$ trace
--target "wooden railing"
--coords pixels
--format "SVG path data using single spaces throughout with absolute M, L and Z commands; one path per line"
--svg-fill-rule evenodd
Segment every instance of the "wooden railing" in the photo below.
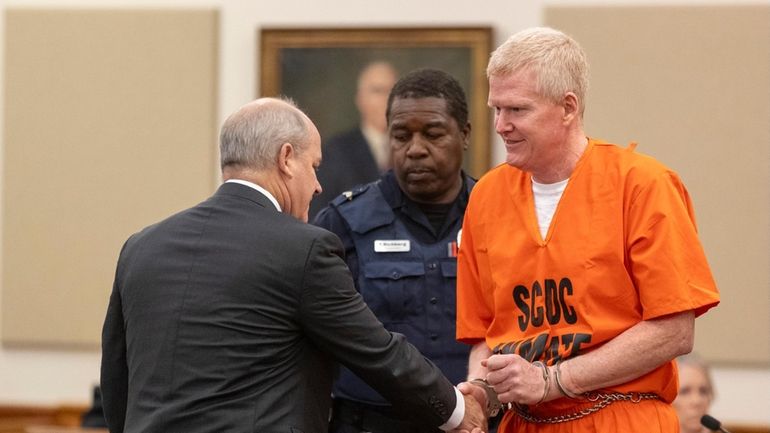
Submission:
M 739 424 L 725 424 L 724 427 L 725 428 L 732 433 L 770 433 L 770 426 L 751 425 Z
M 65 405 L 54 407 L 24 406 L 0 406 L 0 433 L 44 433 L 42 428 L 46 428 L 45 433 L 70 432 L 80 431 L 81 420 L 82 414 L 89 408 L 85 406 Z M 98 429 L 82 430 L 97 433 Z
M 56 407 L 12 406 L 0 406 L 0 433 L 107 433 L 106 429 L 80 428 L 82 415 L 89 408 L 85 406 L 65 405 Z M 731 433 L 770 433 L 770 426 L 735 424 L 724 424 Z

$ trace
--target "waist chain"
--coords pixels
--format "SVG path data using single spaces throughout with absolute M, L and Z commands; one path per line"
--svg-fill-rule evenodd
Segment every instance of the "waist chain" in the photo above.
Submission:
M 656 399 L 660 398 L 657 394 L 651 393 L 638 393 L 634 392 L 626 394 L 620 393 L 606 393 L 590 392 L 585 394 L 585 397 L 588 401 L 596 403 L 593 406 L 571 413 L 542 418 L 529 413 L 529 409 L 526 405 L 512 404 L 513 410 L 524 420 L 532 423 L 555 424 L 576 420 L 590 415 L 604 408 L 617 401 L 627 401 L 633 403 L 638 403 L 643 400 Z

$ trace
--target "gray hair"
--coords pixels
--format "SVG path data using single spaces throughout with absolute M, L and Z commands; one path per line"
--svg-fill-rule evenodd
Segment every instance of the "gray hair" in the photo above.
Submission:
M 676 357 L 676 361 L 679 366 L 690 366 L 697 369 L 700 369 L 703 373 L 706 379 L 709 388 L 712 395 L 715 393 L 709 365 L 706 361 L 697 354 L 693 352 Z
M 299 154 L 304 151 L 309 141 L 308 120 L 291 99 L 285 98 L 264 98 L 245 105 L 226 119 L 220 131 L 220 164 L 222 169 L 228 166 L 258 170 L 271 169 L 276 163 L 276 158 L 281 146 L 285 143 L 291 143 Z
M 576 95 L 580 104 L 580 114 L 583 115 L 588 84 L 589 68 L 585 53 L 576 41 L 562 32 L 549 27 L 536 27 L 523 30 L 513 35 L 492 53 L 487 69 L 487 76 L 510 74 L 527 68 L 537 75 L 536 89 L 540 95 L 553 102 L 559 102 L 568 91 Z

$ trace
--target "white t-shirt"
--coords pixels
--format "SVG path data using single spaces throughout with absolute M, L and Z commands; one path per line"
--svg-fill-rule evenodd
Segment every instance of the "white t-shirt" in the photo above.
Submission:
M 545 240 L 553 215 L 568 182 L 568 179 L 556 183 L 548 184 L 539 183 L 532 179 L 532 187 L 536 212 L 541 238 Z

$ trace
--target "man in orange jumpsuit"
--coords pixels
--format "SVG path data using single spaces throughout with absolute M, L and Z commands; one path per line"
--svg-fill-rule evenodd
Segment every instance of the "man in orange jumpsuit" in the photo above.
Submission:
M 506 147 L 506 163 L 494 168 L 478 182 L 470 198 L 462 230 L 458 265 L 457 338 L 473 345 L 469 362 L 469 381 L 460 388 L 492 403 L 496 397 L 507 408 L 499 432 L 676 432 L 679 426 L 671 403 L 678 389 L 674 357 L 692 350 L 695 318 L 720 302 L 718 293 L 697 234 L 693 211 L 687 191 L 676 173 L 651 158 L 586 136 L 582 123 L 588 69 L 584 52 L 572 38 L 552 28 L 535 28 L 516 33 L 492 54 L 487 71 L 489 82 L 489 104 L 495 111 L 495 127 Z

